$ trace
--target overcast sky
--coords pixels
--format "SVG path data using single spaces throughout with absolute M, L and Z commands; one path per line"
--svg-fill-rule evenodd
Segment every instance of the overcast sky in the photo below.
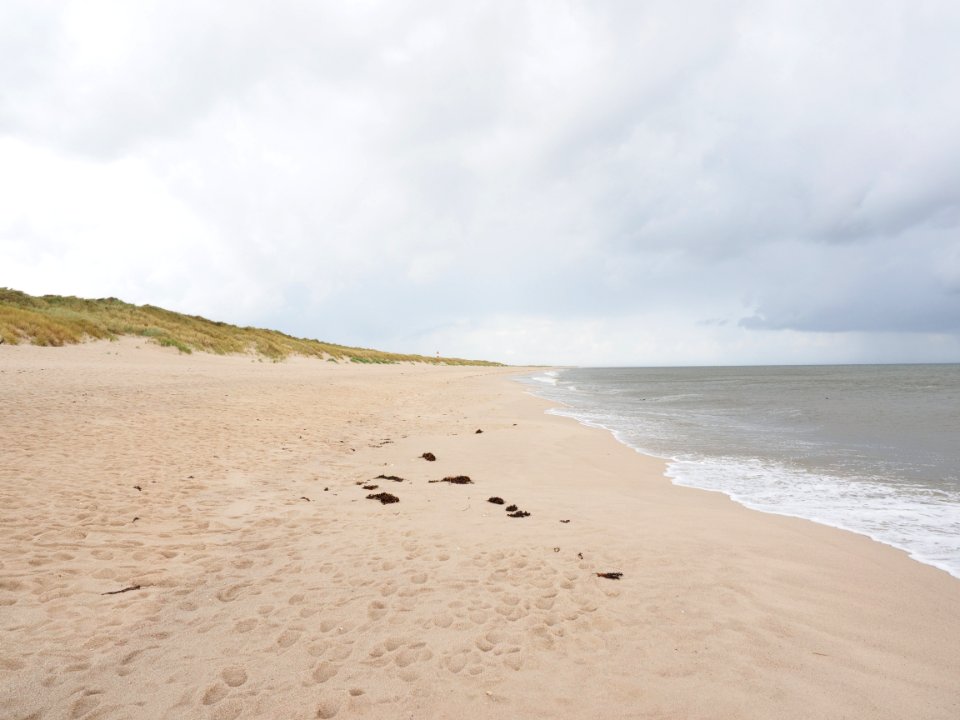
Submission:
M 106 296 L 347 344 L 521 362 L 580 364 L 725 364 L 960 360 L 960 4 L 954 0 L 506 2 L 283 2 L 5 1 L 0 5 L 0 285 L 30 292 Z

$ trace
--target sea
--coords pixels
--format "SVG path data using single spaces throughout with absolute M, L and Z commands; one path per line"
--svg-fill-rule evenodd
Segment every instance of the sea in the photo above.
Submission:
M 859 533 L 907 552 L 912 557 L 960 578 L 960 364 L 942 365 L 881 365 L 661 368 L 575 368 L 546 371 L 521 379 L 536 394 L 559 404 L 551 413 L 576 419 L 584 425 L 608 429 L 621 442 L 638 451 L 667 460 L 667 475 L 675 484 L 722 492 L 749 509 L 797 517 Z

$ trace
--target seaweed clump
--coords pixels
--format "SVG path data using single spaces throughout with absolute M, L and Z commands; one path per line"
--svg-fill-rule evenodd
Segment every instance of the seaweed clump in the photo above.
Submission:
M 488 498 L 488 502 L 491 503 L 499 505 L 503 505 L 505 501 L 501 498 L 496 496 Z
M 378 500 L 383 504 L 388 504 L 400 502 L 397 496 L 384 492 L 379 493 L 366 495 L 367 499 L 371 499 Z

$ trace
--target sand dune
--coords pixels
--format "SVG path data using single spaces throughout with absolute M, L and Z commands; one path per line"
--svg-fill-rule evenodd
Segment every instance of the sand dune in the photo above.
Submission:
M 609 718 L 957 718 L 960 714 L 960 582 L 888 548 L 844 532 L 744 510 L 718 495 L 674 487 L 661 477 L 661 464 L 617 444 L 610 436 L 543 413 L 546 403 L 525 395 L 506 369 L 336 365 L 307 359 L 265 364 L 246 357 L 185 356 L 130 340 L 62 348 L 0 347 L 0 629 L 0 718 Z M 457 474 L 471 477 L 470 485 L 429 482 Z M 395 494 L 394 505 L 365 499 L 375 491 Z M 597 572 L 623 572 L 621 581 L 599 578 Z M 509 518 L 509 503 L 532 515 Z

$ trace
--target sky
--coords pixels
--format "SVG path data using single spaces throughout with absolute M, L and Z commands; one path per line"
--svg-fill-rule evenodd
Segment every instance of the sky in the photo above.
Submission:
M 953 0 L 504 1 L 165 2 L 5 0 L 0 6 L 0 285 L 32 293 L 116 298 L 344 344 L 517 363 L 597 365 L 681 365 L 960 361 L 960 5 Z

